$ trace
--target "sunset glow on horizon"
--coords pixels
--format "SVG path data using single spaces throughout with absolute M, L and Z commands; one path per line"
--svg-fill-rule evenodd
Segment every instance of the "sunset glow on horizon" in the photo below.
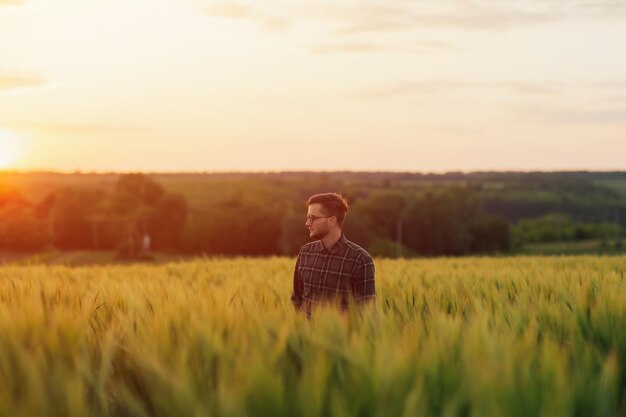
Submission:
M 0 1 L 0 169 L 77 171 L 170 171 L 385 170 L 427 171 L 524 170 L 626 170 L 626 59 L 621 50 L 626 41 L 626 6 L 615 0 L 558 2 L 534 0 L 492 2 L 447 0 L 422 4 L 406 0 L 362 3 L 352 0 L 297 2 L 281 0 L 257 1 L 168 0 L 96 1 Z
M 16 134 L 8 130 L 0 130 L 0 169 L 12 168 L 19 160 L 22 155 L 21 141 Z

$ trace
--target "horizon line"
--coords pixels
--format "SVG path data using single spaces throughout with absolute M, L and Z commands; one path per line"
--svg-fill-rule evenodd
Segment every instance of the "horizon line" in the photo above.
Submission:
M 217 170 L 213 171 L 205 170 L 174 171 L 126 170 L 92 170 L 88 171 L 76 170 L 34 169 L 0 169 L 0 175 L 15 174 L 19 175 L 32 174 L 75 175 L 118 175 L 133 174 L 156 175 L 213 175 L 236 174 L 261 175 L 276 174 L 344 174 L 348 173 L 357 174 L 399 174 L 422 175 L 442 175 L 459 174 L 463 175 L 495 173 L 513 173 L 520 174 L 543 173 L 626 173 L 626 169 L 587 169 L 582 168 L 578 169 L 500 169 L 466 170 L 426 171 L 394 170 L 382 170 L 378 169 L 370 170 L 333 169 L 327 170 L 292 170 L 288 169 L 282 170 Z

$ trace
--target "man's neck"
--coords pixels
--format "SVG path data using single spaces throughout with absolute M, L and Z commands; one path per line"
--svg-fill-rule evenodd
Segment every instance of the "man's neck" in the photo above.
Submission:
M 330 231 L 325 237 L 321 239 L 321 241 L 325 249 L 328 249 L 334 245 L 341 237 L 342 233 L 341 229 L 335 229 L 337 230 Z

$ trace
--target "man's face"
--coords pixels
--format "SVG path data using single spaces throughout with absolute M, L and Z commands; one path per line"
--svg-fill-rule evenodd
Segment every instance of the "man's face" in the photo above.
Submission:
M 331 217 L 327 217 L 327 214 L 325 213 L 321 204 L 316 203 L 308 206 L 307 219 L 305 224 L 309 230 L 309 234 L 310 238 L 315 239 L 322 239 L 329 233 L 331 224 L 329 221 L 331 220 Z

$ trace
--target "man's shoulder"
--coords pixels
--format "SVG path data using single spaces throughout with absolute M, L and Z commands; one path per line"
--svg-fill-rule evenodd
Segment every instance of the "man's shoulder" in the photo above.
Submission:
M 345 238 L 345 243 L 347 247 L 349 252 L 356 258 L 360 259 L 365 262 L 372 262 L 372 258 L 370 254 L 363 248 L 357 244 Z
M 316 247 L 317 249 L 318 241 L 313 241 L 305 244 L 300 247 L 299 254 L 312 252 Z

